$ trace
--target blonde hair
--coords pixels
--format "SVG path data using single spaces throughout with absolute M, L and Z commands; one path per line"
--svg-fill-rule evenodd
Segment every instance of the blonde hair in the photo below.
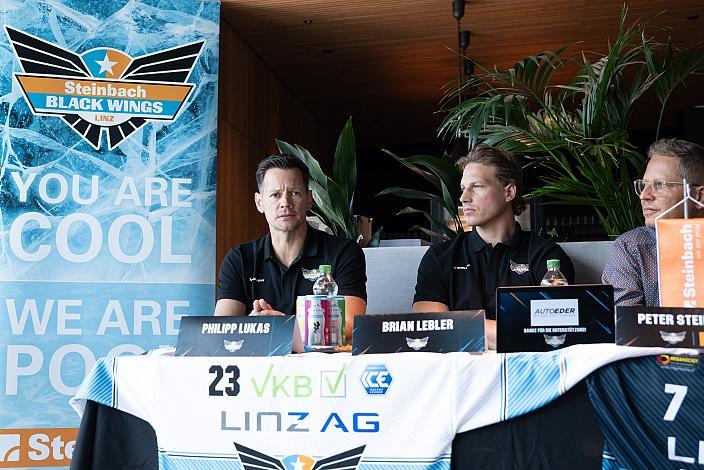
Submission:
M 515 215 L 521 214 L 524 209 L 526 204 L 523 197 L 525 190 L 522 169 L 520 162 L 514 154 L 485 144 L 480 144 L 475 147 L 466 155 L 457 160 L 457 165 L 461 172 L 469 163 L 477 163 L 494 168 L 494 173 L 498 181 L 503 185 L 513 184 L 516 188 L 516 195 L 512 202 L 513 211 Z

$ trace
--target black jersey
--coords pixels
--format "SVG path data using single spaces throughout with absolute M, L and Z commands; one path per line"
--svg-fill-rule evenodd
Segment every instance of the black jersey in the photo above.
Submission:
M 669 354 L 649 356 L 612 363 L 594 372 L 588 379 L 589 394 L 606 443 L 607 450 L 604 454 L 604 468 L 653 469 L 701 469 L 704 461 L 704 373 L 698 356 L 680 356 Z

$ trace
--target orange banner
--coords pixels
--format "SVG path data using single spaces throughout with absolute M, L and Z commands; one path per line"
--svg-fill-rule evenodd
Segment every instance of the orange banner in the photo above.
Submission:
M 662 219 L 657 221 L 658 270 L 659 278 L 660 306 L 665 307 L 683 307 L 687 308 L 704 307 L 704 263 L 702 258 L 704 250 L 704 218 L 696 219 Z
M 157 100 L 174 101 L 184 101 L 193 85 L 189 84 L 163 84 L 148 82 L 130 82 L 117 80 L 113 81 L 96 79 L 74 79 L 34 76 L 19 74 L 14 74 L 24 90 L 28 93 L 39 93 L 55 95 L 80 96 L 103 98 L 123 98 Z
M 64 467 L 69 466 L 78 432 L 78 428 L 32 428 L 28 429 L 0 429 L 0 468 L 53 467 Z

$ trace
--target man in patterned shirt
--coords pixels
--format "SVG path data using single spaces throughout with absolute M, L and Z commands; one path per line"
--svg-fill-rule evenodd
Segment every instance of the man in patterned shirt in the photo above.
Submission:
M 691 184 L 690 196 L 704 203 L 704 147 L 681 139 L 661 139 L 651 145 L 648 151 L 648 163 L 643 179 L 634 181 L 635 191 L 639 195 L 646 226 L 634 229 L 619 236 L 614 243 L 602 276 L 603 283 L 614 285 L 615 305 L 632 306 L 659 306 L 658 273 L 655 222 L 656 218 L 683 199 L 683 177 Z M 704 209 L 689 201 L 689 218 L 704 217 Z M 681 218 L 685 215 L 683 203 L 662 217 Z

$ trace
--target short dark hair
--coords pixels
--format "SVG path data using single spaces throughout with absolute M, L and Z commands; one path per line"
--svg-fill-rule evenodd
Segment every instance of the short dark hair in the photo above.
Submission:
M 298 169 L 301 173 L 306 190 L 309 188 L 309 169 L 303 161 L 293 156 L 287 155 L 282 155 L 274 154 L 265 158 L 259 163 L 255 174 L 258 190 L 261 190 L 264 178 L 267 171 L 271 169 Z
M 475 147 L 457 161 L 457 165 L 460 171 L 464 171 L 465 167 L 471 163 L 476 163 L 492 167 L 496 177 L 502 185 L 514 184 L 516 188 L 516 195 L 512 202 L 513 211 L 515 215 L 519 215 L 524 209 L 526 204 L 523 196 L 525 192 L 523 177 L 522 167 L 519 160 L 513 153 L 484 144 L 480 144 Z
M 648 157 L 649 159 L 656 155 L 674 157 L 678 159 L 678 172 L 679 176 L 694 184 L 704 184 L 704 147 L 692 142 L 686 140 L 675 138 L 661 139 L 653 143 L 648 150 Z

